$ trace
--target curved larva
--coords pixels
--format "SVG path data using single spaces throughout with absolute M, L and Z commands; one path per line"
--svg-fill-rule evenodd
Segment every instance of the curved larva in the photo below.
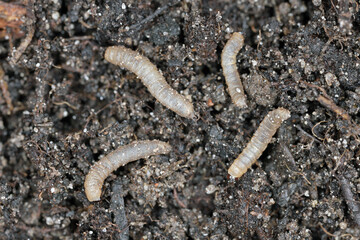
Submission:
M 261 155 L 267 146 L 270 142 L 272 137 L 283 122 L 290 117 L 290 111 L 283 108 L 279 108 L 268 113 L 264 119 L 246 147 L 240 155 L 235 159 L 233 163 L 228 170 L 229 174 L 234 177 L 241 177 Z
M 84 185 L 85 189 L 85 193 L 89 201 L 99 201 L 101 194 L 101 189 L 104 181 L 110 174 L 112 172 L 121 166 L 125 165 L 130 162 L 153 155 L 163 154 L 167 154 L 171 150 L 171 146 L 167 143 L 156 140 L 150 141 L 137 141 L 133 142 L 129 145 L 121 146 L 109 154 L 104 157 L 93 165 L 86 176 Z
M 149 59 L 141 55 L 137 52 L 122 46 L 113 46 L 107 48 L 105 54 L 105 59 L 111 63 L 127 69 L 134 73 L 141 79 L 143 83 L 148 89 L 151 94 L 161 103 L 179 115 L 183 117 L 190 118 L 195 118 L 193 106 L 185 97 L 181 95 L 173 89 L 171 87 L 166 81 L 162 74 L 158 70 L 155 65 L 151 63 Z
M 221 63 L 226 82 L 228 86 L 228 90 L 234 104 L 239 107 L 243 108 L 247 107 L 246 101 L 246 97 L 244 91 L 244 90 L 236 64 L 236 56 L 244 44 L 244 38 L 242 34 L 238 32 L 235 32 L 228 41 L 225 46 L 222 52 L 221 57 Z

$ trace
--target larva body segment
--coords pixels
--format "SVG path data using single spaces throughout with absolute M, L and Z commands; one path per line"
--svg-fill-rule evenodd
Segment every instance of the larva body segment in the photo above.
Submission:
M 104 181 L 111 173 L 121 166 L 125 165 L 128 163 L 139 159 L 148 157 L 152 155 L 165 154 L 169 153 L 172 147 L 167 143 L 161 141 L 155 140 L 150 141 L 136 141 L 124 146 L 121 146 L 109 154 L 104 157 L 93 165 L 86 176 L 84 185 L 85 189 L 85 193 L 89 201 L 99 201 L 101 194 L 101 189 Z
M 228 90 L 234 104 L 239 107 L 243 108 L 247 107 L 246 101 L 246 97 L 244 91 L 244 90 L 236 64 L 236 56 L 244 44 L 244 38 L 242 34 L 238 32 L 235 32 L 228 41 L 225 46 L 222 52 L 221 57 L 221 63 L 226 82 L 228 86 Z
M 141 55 L 137 52 L 122 46 L 113 46 L 107 48 L 105 54 L 105 59 L 111 63 L 119 66 L 125 68 L 134 73 L 142 80 L 143 84 L 147 87 L 149 91 L 159 102 L 179 115 L 186 118 L 195 118 L 193 106 L 186 98 L 174 90 L 166 81 L 162 74 L 158 70 L 155 65 L 151 63 L 149 59 Z
M 229 174 L 234 177 L 241 177 L 261 155 L 267 146 L 270 142 L 272 137 L 283 122 L 290 117 L 290 111 L 283 108 L 279 108 L 268 113 L 253 136 L 248 144 L 241 154 L 235 159 L 233 163 L 228 170 Z

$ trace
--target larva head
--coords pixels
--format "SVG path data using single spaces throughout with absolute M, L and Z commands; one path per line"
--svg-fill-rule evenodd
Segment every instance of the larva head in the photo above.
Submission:
M 100 200 L 102 184 L 104 183 L 97 181 L 97 179 L 94 179 L 88 174 L 85 179 L 84 187 L 86 196 L 90 202 L 97 201 L 99 201 Z
M 113 45 L 112 47 L 108 47 L 105 52 L 104 57 L 107 61 L 113 63 L 114 61 L 115 52 L 115 48 Z
M 242 176 L 247 170 L 248 168 L 245 166 L 239 166 L 234 162 L 230 167 L 228 170 L 228 173 L 233 177 L 238 178 Z M 242 165 L 244 164 L 240 163 L 238 164 Z
M 243 33 L 238 32 L 234 32 L 232 36 L 231 35 L 231 39 L 234 41 L 235 41 L 239 42 L 237 44 L 242 47 L 244 43 L 244 38 L 242 34 Z
M 176 111 L 176 113 L 183 117 L 191 119 L 196 120 L 197 118 L 195 114 L 193 106 L 190 102 L 186 101 L 187 104 L 182 107 L 177 110 L 179 111 Z
M 246 98 L 242 96 L 246 96 L 243 94 L 241 95 L 237 94 L 233 102 L 234 102 L 235 105 L 240 108 L 245 108 L 247 107 Z M 238 92 L 237 89 L 236 91 Z
M 172 149 L 171 145 L 165 142 L 160 142 L 160 140 L 158 145 L 161 149 L 159 152 L 159 154 L 165 154 L 169 153 Z
M 131 52 L 133 51 L 122 46 L 111 46 L 107 48 L 104 55 L 105 60 L 106 60 L 111 63 L 117 65 L 118 65 L 122 62 L 119 62 L 119 56 L 122 56 L 120 55 L 125 53 L 123 52 Z
M 277 111 L 277 113 L 281 119 L 283 121 L 288 120 L 286 119 L 290 118 L 291 114 L 290 111 L 284 108 L 279 108 L 275 110 Z
M 90 193 L 87 193 L 86 195 L 89 201 L 91 202 L 96 201 L 100 201 L 101 192 L 101 188 L 100 190 L 98 189 L 91 189 L 94 190 Z
M 194 120 L 197 120 L 198 118 L 195 113 L 194 111 L 193 111 L 189 113 L 187 118 Z

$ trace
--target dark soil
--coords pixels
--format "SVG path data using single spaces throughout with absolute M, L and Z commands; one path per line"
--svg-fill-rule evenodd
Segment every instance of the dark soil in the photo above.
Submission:
M 4 71 L 0 96 L 0 239 L 231 239 L 236 238 L 248 239 L 360 239 L 360 210 L 359 205 L 360 183 L 360 6 L 353 0 L 312 1 L 298 0 L 189 1 L 185 0 L 106 0 L 102 1 L 82 0 L 37 0 L 23 2 L 28 12 L 21 27 L 25 34 L 21 38 L 11 37 L 11 27 L 6 29 L 9 37 L 0 41 L 1 66 Z M 160 69 L 170 85 L 192 101 L 200 119 L 192 120 L 182 118 L 156 101 L 136 75 L 109 63 L 103 57 L 106 46 L 124 45 L 145 55 Z M 100 202 L 90 203 L 86 198 L 83 186 L 85 176 L 93 163 L 119 146 L 145 139 L 156 139 L 168 142 L 174 147 L 171 153 L 137 161 L 120 168 L 106 179 Z M 260 159 L 244 176 L 235 180 L 228 176 L 227 169 L 246 145 L 266 114 L 279 106 L 291 110 L 292 117 L 284 122 Z M 238 55 L 238 66 L 248 100 L 248 109 L 239 109 L 233 104 L 228 94 L 220 63 L 221 50 L 233 31 L 241 31 L 245 37 L 245 45 Z M 12 48 L 18 48 L 33 27 L 36 32 L 15 65 L 11 62 Z M 318 102 L 318 95 L 323 95 L 345 111 L 350 119 L 336 113 L 335 109 Z

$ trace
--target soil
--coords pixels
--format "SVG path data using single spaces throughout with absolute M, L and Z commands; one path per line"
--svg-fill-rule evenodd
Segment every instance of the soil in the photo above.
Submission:
M 360 127 L 360 6 L 353 0 L 312 1 L 296 0 L 191 1 L 187 0 L 107 0 L 101 1 L 31 0 L 16 4 L 28 12 L 14 26 L 9 24 L 2 29 L 7 32 L 0 45 L 1 66 L 3 71 L 0 100 L 0 239 L 295 239 L 360 239 Z M 136 75 L 109 63 L 103 57 L 105 48 L 112 45 L 123 45 L 141 53 L 159 68 L 171 86 L 192 101 L 199 118 L 195 120 L 182 118 L 156 101 Z M 168 142 L 174 147 L 170 154 L 154 156 L 130 163 L 114 172 L 105 180 L 100 202 L 89 203 L 84 192 L 84 178 L 93 163 L 119 146 L 145 139 L 156 139 Z M 284 122 L 259 160 L 239 179 L 230 178 L 226 170 L 246 145 L 266 114 L 279 106 L 291 110 L 292 117 Z M 237 56 L 237 64 L 248 99 L 248 107 L 240 110 L 230 101 L 220 63 L 221 50 L 234 31 L 241 31 L 245 37 L 245 45 Z M 330 100 L 331 105 L 323 105 L 317 98 L 321 95 Z

